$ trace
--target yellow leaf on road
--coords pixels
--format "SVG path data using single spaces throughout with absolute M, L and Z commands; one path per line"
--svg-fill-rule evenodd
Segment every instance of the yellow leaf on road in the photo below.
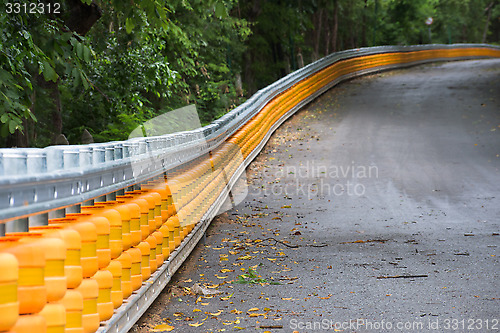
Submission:
M 248 312 L 257 311 L 260 309 L 258 308 L 252 308 L 247 311 Z
M 252 256 L 248 255 L 244 255 L 246 256 L 242 256 L 240 257 L 236 259 L 238 260 L 248 260 L 252 259 Z
M 174 330 L 175 327 L 167 324 L 160 324 L 162 325 L 158 325 L 153 328 L 152 332 L 169 332 L 173 330 Z
M 203 321 L 202 323 L 196 322 L 198 323 L 189 324 L 187 325 L 194 327 L 198 327 L 202 325 L 203 325 Z
M 206 285 L 205 284 L 206 288 L 214 289 L 220 286 L 220 284 L 214 284 L 212 285 Z M 204 297 L 207 298 L 209 297 Z
M 219 312 L 213 313 L 208 313 L 213 316 L 218 316 L 224 311 L 222 310 L 217 311 Z

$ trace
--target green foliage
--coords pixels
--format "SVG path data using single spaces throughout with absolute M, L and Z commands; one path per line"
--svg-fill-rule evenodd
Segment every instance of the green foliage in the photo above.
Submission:
M 271 282 L 261 277 L 256 270 L 251 267 L 249 267 L 247 273 L 242 274 L 238 276 L 238 279 L 233 281 L 232 283 L 239 284 L 266 284 L 277 285 L 281 285 L 281 283 L 272 281 Z M 263 264 L 259 264 L 260 267 Z
M 0 137 L 28 137 L 24 145 L 46 146 L 61 129 L 71 143 L 79 143 L 81 133 L 85 127 L 93 134 L 96 141 L 125 140 L 131 131 L 144 122 L 162 113 L 191 104 L 196 104 L 203 125 L 221 116 L 243 101 L 246 89 L 249 95 L 301 66 L 335 51 L 372 45 L 466 42 L 498 42 L 500 35 L 500 2 L 496 0 L 270 0 L 257 1 L 249 0 L 135 0 L 131 2 L 120 0 L 79 0 L 100 9 L 102 15 L 82 37 L 68 27 L 73 10 L 81 5 L 77 0 L 61 1 L 61 15 L 33 13 L 9 13 L 2 8 L 0 15 Z M 424 22 L 430 16 L 435 21 L 429 28 Z M 7 145 L 19 144 L 10 140 Z

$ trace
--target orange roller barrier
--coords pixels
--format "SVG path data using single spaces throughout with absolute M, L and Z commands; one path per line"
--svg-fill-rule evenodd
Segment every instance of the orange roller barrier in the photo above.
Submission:
M 99 315 L 97 302 L 99 294 L 99 286 L 96 280 L 89 278 L 83 280 L 79 287 L 74 290 L 78 291 L 82 296 L 83 300 L 82 321 L 84 333 L 92 333 L 96 331 L 99 327 L 100 323 L 100 315 Z
M 121 215 L 122 236 L 123 252 L 132 246 L 131 229 L 131 215 L 129 206 L 125 204 L 114 201 L 108 201 L 106 202 L 100 202 L 94 205 L 97 207 L 103 207 L 110 208 L 117 211 Z
M 111 299 L 111 290 L 113 286 L 113 277 L 112 273 L 106 270 L 99 270 L 91 279 L 95 280 L 98 285 L 97 310 L 99 314 L 100 321 L 104 321 L 109 319 L 113 316 L 114 307 L 113 303 Z
M 139 243 L 137 247 L 140 250 L 141 254 L 141 263 L 140 267 L 141 269 L 142 281 L 146 280 L 150 277 L 151 273 L 150 261 L 150 255 L 151 249 L 149 243 L 145 241 L 144 241 L 140 243 Z
M 148 245 L 150 249 L 149 253 L 149 257 L 150 263 L 149 262 L 150 270 L 150 274 L 154 273 L 157 269 L 158 265 L 157 264 L 156 256 L 157 242 L 157 238 L 152 235 L 151 235 L 147 237 L 145 241 Z
M 140 288 L 142 284 L 143 280 L 142 267 L 141 268 L 142 258 L 142 254 L 140 249 L 136 247 L 135 247 L 128 250 L 127 251 L 131 258 L 132 263 L 131 264 L 131 280 L 132 290 L 136 290 Z M 148 264 L 149 262 L 149 257 L 148 259 Z
M 131 212 L 131 227 L 132 246 L 136 246 L 139 242 L 145 239 L 149 234 L 148 213 L 149 215 L 149 204 L 146 200 L 139 198 L 137 194 L 125 194 L 127 195 L 117 196 L 117 201 L 122 201 L 128 204 L 134 205 L 135 207 L 130 206 Z M 137 206 L 139 209 L 139 215 L 137 215 Z M 126 193 L 132 193 L 131 191 Z
M 155 252 L 156 256 L 156 266 L 159 267 L 163 264 L 163 235 L 160 231 L 156 231 L 152 233 L 152 235 L 155 239 L 156 243 L 156 248 Z
M 83 298 L 80 292 L 76 291 L 77 290 L 68 289 L 63 299 L 59 303 L 65 307 L 66 311 L 66 323 L 64 333 L 84 333 L 83 326 L 82 318 L 83 306 Z
M 47 333 L 64 333 L 66 324 L 66 309 L 63 304 L 53 303 L 48 303 L 44 308 L 39 314 L 44 317 L 46 322 L 47 328 Z
M 45 284 L 45 267 L 46 263 L 44 254 L 37 246 L 31 243 L 20 243 L 18 237 L 2 237 L 0 240 L 0 252 L 6 252 L 15 256 L 19 264 L 18 289 L 19 314 L 32 314 L 40 312 L 47 302 L 47 290 Z
M 109 239 L 111 255 L 111 259 L 115 259 L 121 254 L 123 250 L 122 227 L 122 223 L 121 216 L 119 212 L 113 209 L 101 206 L 81 206 L 82 213 L 89 213 L 99 217 L 103 217 L 107 218 L 110 224 L 110 239 Z
M 47 324 L 45 319 L 42 315 L 38 314 L 34 314 L 30 315 L 20 315 L 15 325 L 10 332 L 21 333 L 47 333 Z
M 18 261 L 14 255 L 7 253 L 0 253 L 0 270 L 2 273 L 0 276 L 0 331 L 7 331 L 13 327 L 17 320 L 19 315 L 19 305 L 17 293 L 17 288 L 19 273 L 18 271 L 19 267 Z
M 119 307 L 123 302 L 124 297 L 122 290 L 122 280 L 121 282 L 122 274 L 122 266 L 121 262 L 118 259 L 112 260 L 109 266 L 104 269 L 112 274 L 113 282 L 111 289 L 111 300 L 115 309 Z M 123 256 L 123 252 L 122 254 L 119 258 Z
M 167 260 L 170 254 L 170 236 L 169 229 L 164 223 L 158 230 L 162 235 L 163 236 L 162 249 L 163 261 Z
M 130 227 L 131 247 L 136 245 L 142 240 L 141 237 L 140 221 L 141 213 L 141 208 L 137 203 L 128 201 L 128 200 L 117 198 L 117 202 L 124 204 L 128 207 L 130 214 Z
M 84 278 L 90 277 L 96 273 L 98 269 L 98 261 L 96 244 L 97 240 L 97 230 L 94 224 L 89 222 L 80 222 L 75 218 L 69 218 L 61 218 L 49 220 L 49 225 L 60 225 L 76 231 L 80 234 L 81 240 L 81 262 Z
M 72 218 L 77 219 L 77 222 L 89 222 L 95 225 L 97 237 L 96 240 L 96 254 L 98 261 L 98 267 L 101 268 L 106 267 L 109 263 L 111 259 L 111 253 L 109 240 L 110 238 L 110 224 L 108 220 L 104 217 L 100 216 L 96 216 L 92 214 L 86 213 L 77 213 L 73 214 L 67 214 L 65 218 Z
M 66 258 L 64 262 L 64 271 L 67 281 L 67 288 L 75 288 L 79 286 L 83 278 L 83 271 L 81 263 L 81 238 L 79 233 L 74 230 L 65 228 L 64 226 L 38 226 L 36 227 L 30 227 L 30 231 L 43 233 L 45 237 L 62 239 L 65 244 L 66 250 Z
M 67 281 L 64 270 L 64 262 L 66 258 L 66 247 L 63 241 L 57 238 L 45 238 L 43 233 L 27 232 L 20 232 L 18 233 L 7 233 L 5 237 L 16 237 L 19 239 L 19 243 L 30 243 L 41 249 L 44 255 L 46 263 L 44 269 L 44 279 L 47 292 L 47 302 L 53 302 L 62 299 L 67 289 Z
M 132 257 L 129 252 L 130 249 L 124 252 L 123 252 L 121 256 L 116 259 L 120 262 L 122 267 L 121 284 L 121 288 L 123 295 L 123 299 L 127 298 L 131 295 L 133 291 L 131 279 Z

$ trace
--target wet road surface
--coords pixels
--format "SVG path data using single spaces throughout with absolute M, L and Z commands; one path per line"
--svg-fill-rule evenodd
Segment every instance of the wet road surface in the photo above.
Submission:
M 500 331 L 500 276 L 498 250 L 500 240 L 500 59 L 435 64 L 377 74 L 351 81 L 334 88 L 298 113 L 277 130 L 263 151 L 247 170 L 249 194 L 243 203 L 216 219 L 208 231 L 205 243 L 200 244 L 160 297 L 132 331 L 213 332 L 233 331 L 308 332 L 334 331 L 357 332 L 463 332 L 473 328 L 475 332 Z M 204 297 L 189 290 L 196 283 L 220 294 Z

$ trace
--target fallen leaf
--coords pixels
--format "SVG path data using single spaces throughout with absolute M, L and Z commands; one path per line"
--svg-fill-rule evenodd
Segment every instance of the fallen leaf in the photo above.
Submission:
M 257 311 L 260 309 L 258 308 L 252 308 L 247 311 L 248 312 Z
M 233 295 L 233 294 L 232 292 L 229 296 L 225 297 L 221 297 L 220 299 L 224 301 L 226 301 L 230 299 Z
M 237 260 L 249 260 L 253 258 L 253 256 L 247 255 L 239 257 L 238 256 Z
M 193 309 L 193 312 L 200 312 L 203 310 L 198 309 L 194 308 L 196 309 Z
M 208 313 L 213 316 L 218 316 L 224 311 L 222 310 L 217 311 L 219 312 L 213 313 Z
M 153 328 L 152 332 L 168 332 L 174 330 L 175 327 L 167 324 L 160 324 L 162 325 L 158 325 Z
M 211 285 L 206 285 L 206 288 L 214 289 L 220 286 L 220 284 L 215 284 Z
M 223 269 L 219 271 L 222 273 L 234 272 L 234 270 L 228 269 Z
M 203 325 L 203 321 L 202 323 L 196 322 L 198 323 L 188 324 L 189 326 L 198 327 L 202 325 Z

